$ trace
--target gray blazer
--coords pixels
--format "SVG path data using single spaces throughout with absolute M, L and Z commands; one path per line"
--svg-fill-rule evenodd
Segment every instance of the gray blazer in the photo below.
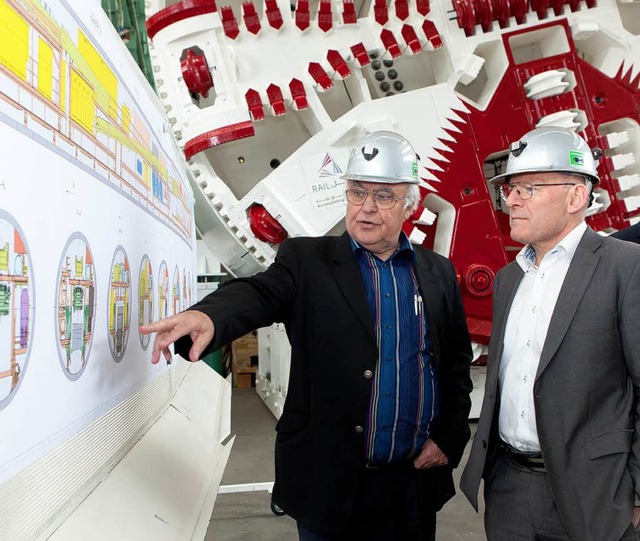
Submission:
M 604 238 L 589 228 L 581 239 L 560 292 L 543 349 L 533 389 L 538 433 L 549 482 L 565 525 L 574 539 L 582 541 L 618 541 L 630 522 L 635 493 L 640 493 L 640 246 L 610 238 Z M 494 289 L 493 330 L 490 345 L 484 400 L 470 457 L 461 480 L 461 489 L 476 509 L 480 480 L 496 450 L 498 439 L 497 421 L 499 406 L 499 365 L 502 354 L 506 321 L 518 285 L 523 275 L 521 268 L 514 261 L 498 273 Z

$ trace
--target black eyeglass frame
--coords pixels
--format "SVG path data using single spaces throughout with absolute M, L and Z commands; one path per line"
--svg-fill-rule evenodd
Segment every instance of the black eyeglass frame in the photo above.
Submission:
M 548 186 L 575 186 L 580 183 L 565 182 L 561 183 L 539 183 L 521 182 L 519 183 L 511 184 L 507 183 L 501 184 L 498 188 L 502 199 L 506 202 L 512 190 L 515 190 L 518 196 L 522 200 L 528 200 L 532 198 L 534 193 L 534 188 Z M 508 193 L 505 193 L 505 189 L 508 189 Z M 523 197 L 523 193 L 528 194 Z

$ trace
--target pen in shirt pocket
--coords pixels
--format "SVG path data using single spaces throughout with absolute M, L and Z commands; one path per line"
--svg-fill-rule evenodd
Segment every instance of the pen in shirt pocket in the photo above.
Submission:
M 422 303 L 423 303 L 421 295 L 415 293 L 414 298 L 414 311 L 416 316 L 417 316 L 422 313 Z

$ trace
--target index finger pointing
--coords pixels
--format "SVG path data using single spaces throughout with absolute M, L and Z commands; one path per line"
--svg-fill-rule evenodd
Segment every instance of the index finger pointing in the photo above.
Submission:
M 139 332 L 144 335 L 163 332 L 171 330 L 174 326 L 176 324 L 170 320 L 173 318 L 169 318 L 154 322 L 143 325 L 139 327 Z

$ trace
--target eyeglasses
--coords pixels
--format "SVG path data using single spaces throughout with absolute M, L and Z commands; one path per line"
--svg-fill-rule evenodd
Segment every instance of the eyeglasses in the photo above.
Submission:
M 500 195 L 505 202 L 513 191 L 515 191 L 520 199 L 527 200 L 533 196 L 534 192 L 534 188 L 550 186 L 574 186 L 577 184 L 568 182 L 560 183 L 539 183 L 521 182 L 523 183 L 507 184 L 503 184 L 499 186 Z
M 401 197 L 396 197 L 394 193 L 386 192 L 371 192 L 359 189 L 347 189 L 345 192 L 347 200 L 353 205 L 360 206 L 364 204 L 370 194 L 374 204 L 377 208 L 386 210 L 394 207 L 397 201 L 405 199 L 405 196 Z

